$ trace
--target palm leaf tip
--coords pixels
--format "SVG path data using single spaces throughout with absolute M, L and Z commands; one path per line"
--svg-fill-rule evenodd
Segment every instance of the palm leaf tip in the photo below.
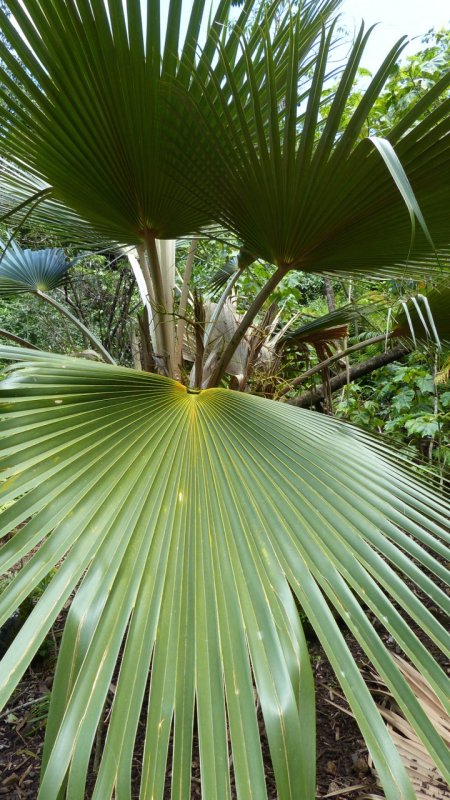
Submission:
M 283 338 L 287 341 L 291 340 L 301 342 L 308 342 L 327 341 L 344 337 L 347 335 L 350 324 L 356 320 L 365 321 L 369 315 L 377 310 L 377 306 L 373 305 L 369 306 L 350 304 L 313 320 L 293 330 L 287 332 Z

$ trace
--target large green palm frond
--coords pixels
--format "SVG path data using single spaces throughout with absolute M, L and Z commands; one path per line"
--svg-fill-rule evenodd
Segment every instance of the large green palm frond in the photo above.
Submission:
M 101 235 L 123 243 L 140 243 L 145 233 L 157 238 L 172 238 L 193 232 L 210 221 L 210 210 L 200 189 L 193 184 L 183 187 L 176 174 L 187 154 L 207 172 L 209 152 L 201 122 L 190 96 L 202 99 L 198 83 L 193 83 L 193 75 L 206 76 L 211 69 L 221 83 L 222 65 L 215 56 L 219 42 L 240 83 L 244 62 L 237 46 L 240 31 L 247 23 L 255 0 L 247 0 L 234 27 L 226 25 L 231 0 L 222 0 L 203 38 L 201 32 L 207 0 L 194 0 L 185 37 L 181 32 L 182 0 L 170 0 L 165 38 L 160 40 L 161 13 L 160 0 L 128 0 L 127 4 L 114 0 L 93 0 L 89 3 L 63 0 L 42 4 L 41 0 L 30 0 L 25 10 L 20 0 L 7 0 L 5 4 L 16 20 L 16 26 L 4 12 L 0 12 L 0 26 L 10 48 L 0 41 L 0 56 L 7 66 L 1 113 L 0 148 L 5 158 L 30 170 L 53 188 L 53 196 L 91 224 Z M 306 2 L 305 23 L 308 38 L 314 40 L 322 22 L 339 4 L 339 0 L 324 0 L 318 3 Z M 263 54 L 255 23 L 248 28 L 257 79 L 262 82 Z M 285 27 L 276 35 L 282 53 L 286 37 Z
M 239 800 L 263 800 L 266 791 L 254 689 L 258 692 L 280 800 L 314 800 L 314 687 L 305 639 L 293 596 L 297 598 L 324 647 L 366 739 L 388 800 L 413 800 L 414 795 L 402 764 L 350 651 L 331 606 L 363 648 L 444 775 L 449 779 L 447 750 L 391 658 L 366 611 L 375 616 L 428 681 L 447 708 L 449 681 L 419 636 L 421 630 L 447 653 L 450 638 L 441 621 L 450 603 L 441 585 L 449 579 L 442 562 L 449 559 L 448 508 L 444 499 L 394 463 L 394 456 L 361 432 L 336 420 L 242 393 L 219 389 L 192 392 L 168 378 L 53 355 L 2 347 L 0 357 L 23 360 L 0 385 L 2 419 L 8 422 L 1 464 L 4 476 L 0 536 L 17 529 L 0 550 L 1 573 L 30 553 L 0 599 L 0 625 L 56 564 L 60 567 L 0 664 L 0 703 L 4 704 L 75 587 L 79 586 L 70 608 L 60 652 L 47 729 L 40 800 L 56 800 L 62 785 L 69 800 L 83 800 L 90 753 L 107 703 L 109 723 L 93 795 L 94 800 L 129 798 L 137 726 L 146 724 L 140 798 L 162 800 L 168 768 L 173 799 L 189 800 L 194 731 L 197 735 L 204 800 L 230 799 L 231 763 Z M 428 610 L 430 600 L 440 609 L 440 621 Z M 416 591 L 428 596 L 423 605 Z M 401 613 L 414 621 L 414 631 Z
M 10 163 L 0 156 L 0 221 L 6 220 L 11 229 L 20 229 L 25 222 L 39 228 L 45 228 L 49 235 L 54 236 L 63 244 L 72 245 L 76 244 L 85 248 L 94 248 L 107 247 L 112 250 L 117 242 L 109 237 L 105 239 L 82 218 L 52 196 L 52 189 L 48 183 L 29 171 Z
M 23 33 L 23 37 L 3 11 L 0 16 L 3 33 L 12 50 L 1 44 L 1 55 L 11 74 L 5 76 L 6 90 L 1 139 L 2 152 L 11 160 L 24 164 L 52 187 L 54 196 L 93 224 L 100 233 L 122 242 L 139 243 L 146 228 L 157 236 L 170 238 L 194 230 L 205 222 L 204 212 L 193 208 L 193 200 L 168 177 L 166 168 L 169 157 L 165 143 L 167 128 L 180 128 L 179 121 L 170 118 L 170 107 L 164 98 L 177 78 L 179 70 L 188 71 L 183 84 L 188 84 L 205 10 L 205 0 L 194 0 L 183 54 L 179 57 L 181 0 L 170 0 L 165 40 L 160 41 L 161 12 L 159 0 L 148 0 L 144 27 L 140 0 L 130 0 L 126 5 L 116 0 L 77 3 L 72 0 L 42 4 L 39 0 L 32 0 L 25 11 L 20 2 L 8 0 L 7 6 Z M 226 23 L 229 1 L 222 0 L 210 28 L 205 47 L 211 57 L 209 42 L 213 30 Z M 183 131 L 184 147 L 192 147 L 192 134 L 188 120 L 184 119 Z
M 397 126 L 385 140 L 363 138 L 367 119 L 404 45 L 401 40 L 386 57 L 348 121 L 346 107 L 370 32 L 361 27 L 339 81 L 325 119 L 321 108 L 328 91 L 327 66 L 334 37 L 333 27 L 323 32 L 312 71 L 305 61 L 301 25 L 295 17 L 288 22 L 290 38 L 284 66 L 284 95 L 281 99 L 276 77 L 278 57 L 270 25 L 260 29 L 265 48 L 266 80 L 261 88 L 245 35 L 240 41 L 246 64 L 246 80 L 239 86 L 225 50 L 220 53 L 226 80 L 219 86 L 213 74 L 203 88 L 205 97 L 210 97 L 209 114 L 204 118 L 215 138 L 217 173 L 221 188 L 220 199 L 210 192 L 210 201 L 217 219 L 234 232 L 245 247 L 255 255 L 281 267 L 330 273 L 388 275 L 406 272 L 422 273 L 424 268 L 436 269 L 435 249 L 447 248 L 446 263 L 448 267 L 450 185 L 447 179 L 450 168 L 450 99 L 429 114 L 424 113 L 450 85 L 450 72 L 409 112 L 406 124 Z M 299 81 L 304 87 L 304 101 L 298 106 Z
M 48 248 L 37 250 L 23 249 L 13 240 L 8 243 L 0 241 L 0 296 L 10 296 L 18 293 L 34 291 L 49 291 L 61 285 L 69 268 L 75 263 L 66 259 L 64 252 L 61 248 Z

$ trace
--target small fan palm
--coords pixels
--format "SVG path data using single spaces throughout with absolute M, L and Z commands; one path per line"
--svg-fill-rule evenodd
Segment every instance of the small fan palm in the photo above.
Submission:
M 67 261 L 64 252 L 61 248 L 50 248 L 39 250 L 22 249 L 14 240 L 10 239 L 7 243 L 0 242 L 0 246 L 3 250 L 0 260 L 0 297 L 8 297 L 27 292 L 34 293 L 40 298 L 54 307 L 82 331 L 83 335 L 89 339 L 103 359 L 114 365 L 114 360 L 95 335 L 75 316 L 55 298 L 46 293 L 60 287 L 64 281 L 67 271 L 77 263 L 80 257 Z M 4 330 L 4 335 L 15 340 L 14 335 Z
M 7 243 L 0 241 L 0 247 L 4 251 L 0 261 L 0 296 L 10 296 L 18 293 L 35 291 L 47 292 L 59 287 L 63 282 L 68 269 L 75 263 L 67 260 L 63 250 L 59 248 L 50 248 L 39 250 L 23 249 L 14 241 Z

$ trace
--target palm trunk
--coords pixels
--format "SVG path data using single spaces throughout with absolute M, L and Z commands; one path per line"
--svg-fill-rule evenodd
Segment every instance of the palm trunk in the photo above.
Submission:
M 329 277 L 325 277 L 324 280 L 326 301 L 327 301 L 328 310 L 330 313 L 336 310 L 336 304 L 334 291 L 331 279 Z
M 146 284 L 151 307 L 155 333 L 156 345 L 158 352 L 154 355 L 159 361 L 161 371 L 173 378 L 175 361 L 174 344 L 173 316 L 167 308 L 167 300 L 161 268 L 154 235 L 146 234 L 144 247 L 139 249 L 140 264 Z

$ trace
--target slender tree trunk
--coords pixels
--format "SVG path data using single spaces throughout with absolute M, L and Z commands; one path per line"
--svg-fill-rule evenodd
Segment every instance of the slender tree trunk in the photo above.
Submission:
M 144 305 L 142 312 L 138 314 L 138 320 L 140 333 L 142 360 L 142 367 L 144 371 L 152 373 L 155 372 L 155 361 L 154 363 L 152 344 L 150 334 L 150 322 L 148 306 Z
M 186 261 L 178 313 L 179 317 L 177 326 L 175 356 L 175 370 L 177 377 L 181 376 L 183 357 L 183 352 L 184 336 L 186 324 L 186 313 L 189 294 L 189 290 L 193 267 L 198 241 L 197 239 L 192 239 Z
M 336 310 L 336 304 L 334 291 L 331 279 L 328 277 L 324 277 L 325 293 L 327 302 L 328 310 L 330 313 Z
M 203 379 L 203 364 L 204 354 L 205 310 L 201 296 L 195 291 L 194 294 L 194 308 L 195 330 L 196 349 L 195 354 L 195 364 L 194 371 L 195 375 L 193 388 L 201 388 Z
M 134 369 L 141 371 L 142 369 L 142 365 L 140 351 L 140 344 L 139 337 L 134 327 L 134 323 L 131 321 L 130 334 L 130 346 Z
M 173 377 L 175 356 L 174 351 L 173 315 L 167 313 L 166 302 L 167 301 L 162 273 L 154 236 L 147 234 L 145 238 L 145 257 L 141 259 L 141 266 L 149 294 L 149 299 L 152 305 L 152 313 L 159 352 L 156 354 L 164 365 L 163 370 L 169 377 Z

